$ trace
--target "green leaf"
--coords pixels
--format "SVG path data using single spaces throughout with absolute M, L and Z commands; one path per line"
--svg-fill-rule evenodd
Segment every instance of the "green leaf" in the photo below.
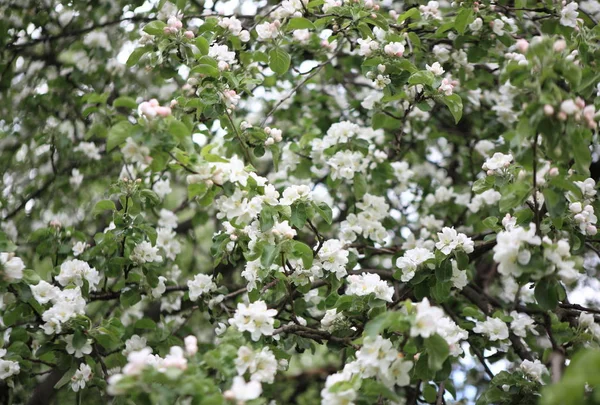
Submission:
M 473 12 L 472 8 L 463 8 L 458 14 L 455 20 L 455 28 L 458 33 L 462 35 L 465 31 L 467 26 L 470 22 Z
M 95 216 L 102 212 L 107 210 L 116 211 L 116 207 L 114 202 L 110 200 L 106 199 L 107 200 L 102 200 L 97 202 L 93 210 L 93 215 Z
M 260 214 L 259 220 L 261 228 L 261 232 L 266 232 L 271 229 L 274 225 L 275 219 L 274 217 L 276 213 L 273 207 L 269 206 L 270 205 L 265 205 L 262 210 Z
M 437 395 L 437 391 L 435 387 L 433 385 L 429 384 L 425 384 L 422 392 L 424 399 L 429 403 L 433 403 L 436 401 Z
M 559 288 L 561 288 L 560 284 L 556 280 L 552 278 L 544 278 L 537 282 L 535 287 L 534 294 L 537 302 L 540 307 L 546 310 L 551 310 L 555 309 L 558 304 L 559 300 Z
M 160 35 L 164 34 L 164 29 L 167 25 L 163 22 L 158 20 L 151 22 L 144 26 L 143 31 L 151 35 Z
M 325 203 L 320 203 L 318 204 L 314 204 L 315 209 L 327 224 L 331 224 L 332 222 L 332 211 L 330 207 Z
M 414 73 L 410 76 L 408 80 L 408 84 L 412 85 L 416 85 L 419 84 L 431 86 L 433 83 L 435 79 L 434 75 L 430 72 L 425 70 L 423 71 L 418 71 Z
M 409 18 L 417 19 L 420 15 L 420 11 L 419 11 L 418 7 L 414 7 L 401 14 L 398 18 L 396 23 L 400 24 Z
M 307 219 L 307 215 L 305 203 L 300 202 L 292 205 L 291 208 L 291 214 L 290 221 L 292 225 L 299 229 L 303 228 L 305 224 Z
M 59 389 L 64 386 L 71 381 L 71 379 L 77 370 L 78 368 L 78 364 L 74 364 L 70 369 L 66 371 L 58 382 L 54 385 L 54 389 Z
M 367 183 L 365 178 L 366 177 L 361 174 L 362 173 L 356 172 L 354 176 L 353 182 L 354 184 L 354 195 L 356 199 L 357 200 L 361 200 L 364 195 L 366 194 L 367 190 Z
M 438 281 L 440 282 L 444 282 L 450 280 L 451 280 L 453 271 L 452 269 L 452 265 L 450 260 L 446 260 L 440 264 L 435 270 L 435 275 Z
M 207 64 L 199 64 L 192 69 L 191 72 L 217 78 L 220 76 L 220 72 L 217 68 Z
M 316 28 L 314 24 L 309 20 L 305 18 L 300 17 L 298 18 L 294 18 L 290 19 L 287 25 L 287 29 L 290 31 L 300 29 L 306 29 L 315 30 Z
M 448 357 L 450 353 L 448 345 L 446 341 L 440 336 L 437 333 L 424 340 L 426 341 L 424 343 L 428 356 L 428 366 L 432 371 L 436 371 L 442 369 L 443 363 Z
M 143 55 L 150 51 L 152 48 L 148 46 L 137 48 L 130 54 L 126 62 L 126 66 L 129 67 L 136 65 Z
M 140 195 L 145 199 L 146 203 L 150 206 L 154 206 L 160 203 L 161 200 L 157 193 L 152 190 L 149 189 L 145 189 L 140 191 Z
M 264 245 L 261 257 L 261 264 L 264 268 L 269 269 L 279 254 L 281 249 L 280 245 Z
M 577 129 L 572 133 L 571 138 L 572 152 L 574 159 L 575 157 L 576 168 L 586 175 L 589 173 L 589 168 L 592 161 L 591 154 L 589 147 L 589 141 L 586 139 L 587 137 L 583 129 Z
M 120 302 L 123 306 L 124 308 L 128 308 L 134 305 L 141 300 L 141 296 L 139 292 L 136 290 L 131 289 L 124 292 L 120 295 Z
M 469 258 L 467 254 L 465 252 L 461 251 L 456 251 L 455 254 L 457 262 L 458 268 L 461 270 L 465 270 L 468 266 L 469 262 Z
M 291 58 L 289 54 L 278 48 L 274 48 L 269 53 L 269 66 L 276 74 L 281 75 L 285 74 L 288 70 L 291 62 Z
M 148 318 L 143 318 L 135 322 L 134 328 L 137 329 L 155 330 L 157 327 L 156 323 L 152 320 Z
M 137 109 L 138 105 L 134 99 L 130 97 L 124 96 L 116 98 L 113 103 L 113 107 L 117 108 L 118 107 L 123 107 L 131 109 Z
M 309 246 L 304 243 L 299 241 L 293 240 L 292 243 L 292 254 L 296 257 L 301 259 L 303 263 L 303 267 L 306 269 L 310 269 L 312 267 L 313 259 L 313 251 Z
M 209 43 L 207 39 L 201 36 L 198 36 L 195 41 L 195 43 L 197 47 L 202 55 L 207 55 L 209 51 Z
M 202 182 L 200 183 L 196 183 L 188 185 L 188 199 L 190 200 L 194 198 L 195 197 L 203 197 L 206 193 L 208 189 L 208 187 L 206 183 Z
M 554 218 L 560 217 L 566 210 L 566 200 L 563 193 L 558 192 L 550 188 L 546 188 L 543 192 L 544 197 L 546 206 L 551 217 Z
M 462 116 L 463 108 L 462 99 L 456 93 L 451 95 L 442 97 L 444 102 L 449 109 L 451 113 L 455 120 L 455 124 L 459 122 Z
M 169 133 L 174 136 L 177 140 L 182 141 L 191 136 L 191 132 L 187 126 L 183 122 L 176 120 L 172 120 L 169 125 Z
M 501 199 L 499 203 L 499 208 L 501 213 L 507 212 L 523 204 L 529 196 L 531 190 L 529 184 L 520 182 L 518 183 L 513 183 L 505 187 L 503 191 Z
M 131 134 L 133 130 L 133 125 L 127 121 L 120 121 L 111 128 L 108 133 L 107 137 L 106 146 L 108 152 L 112 150 L 126 141 L 126 140 Z

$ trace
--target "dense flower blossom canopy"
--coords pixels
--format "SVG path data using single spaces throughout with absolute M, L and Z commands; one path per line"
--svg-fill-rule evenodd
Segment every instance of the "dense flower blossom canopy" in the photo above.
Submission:
M 598 404 L 600 396 L 600 291 L 597 181 L 600 177 L 599 117 L 600 101 L 600 2 L 522 0 L 474 1 L 307 0 L 261 1 L 138 0 L 4 0 L 0 6 L 0 168 L 0 403 L 29 404 L 347 404 Z

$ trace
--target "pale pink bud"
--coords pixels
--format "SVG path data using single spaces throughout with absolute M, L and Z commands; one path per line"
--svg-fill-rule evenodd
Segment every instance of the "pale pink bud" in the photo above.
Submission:
M 565 121 L 567 118 L 567 114 L 565 112 L 561 111 L 557 114 L 557 118 L 562 121 Z
M 224 71 L 229 70 L 230 67 L 229 64 L 223 61 L 219 61 L 218 64 L 218 68 L 220 71 Z
M 544 114 L 547 116 L 552 116 L 554 113 L 554 109 L 551 105 L 547 104 L 545 105 L 544 106 Z
M 177 17 L 173 16 L 172 16 L 167 20 L 167 24 L 168 26 L 177 30 L 182 28 L 182 23 Z
M 156 114 L 164 118 L 165 117 L 166 117 L 172 114 L 171 108 L 167 107 L 159 106 L 160 107 L 155 107 Z
M 559 175 L 559 169 L 555 167 L 553 167 L 549 170 L 549 174 L 551 177 L 555 177 Z
M 592 236 L 597 234 L 597 229 L 593 224 L 592 226 L 591 224 L 586 227 L 586 232 L 587 234 Z
M 526 53 L 529 46 L 529 44 L 527 40 L 523 39 L 519 39 L 516 43 L 516 48 L 522 53 Z
M 585 101 L 581 98 L 576 96 L 575 103 L 580 109 L 584 109 L 585 107 Z
M 188 30 L 184 32 L 184 36 L 189 39 L 193 39 L 195 36 L 193 32 Z
M 561 52 L 565 50 L 567 45 L 565 40 L 561 39 L 555 42 L 553 46 L 553 50 L 556 52 Z
M 185 348 L 188 355 L 192 356 L 196 354 L 198 350 L 198 341 L 196 337 L 192 335 L 188 335 L 184 340 Z

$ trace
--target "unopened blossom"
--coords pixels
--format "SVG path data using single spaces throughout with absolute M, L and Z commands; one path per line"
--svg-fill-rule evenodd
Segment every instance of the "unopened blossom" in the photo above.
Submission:
M 160 106 L 159 102 L 155 99 L 150 99 L 152 100 L 141 102 L 138 108 L 139 113 L 148 119 L 154 118 L 158 116 L 163 118 L 171 115 L 171 108 L 167 106 Z
M 192 356 L 196 354 L 198 350 L 198 340 L 195 336 L 191 335 L 188 335 L 188 336 L 184 338 L 185 350 L 188 355 Z

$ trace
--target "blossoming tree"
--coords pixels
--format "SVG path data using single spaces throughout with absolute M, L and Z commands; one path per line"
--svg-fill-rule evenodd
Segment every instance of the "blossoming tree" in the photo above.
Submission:
M 0 7 L 0 164 L 2 171 L 0 206 L 0 403 L 171 404 L 451 404 L 588 404 L 600 402 L 600 300 L 597 180 L 600 175 L 597 109 L 600 105 L 600 5 L 597 0 L 574 2 L 516 0 L 447 2 L 347 0 L 223 1 L 159 1 L 7 0 Z

